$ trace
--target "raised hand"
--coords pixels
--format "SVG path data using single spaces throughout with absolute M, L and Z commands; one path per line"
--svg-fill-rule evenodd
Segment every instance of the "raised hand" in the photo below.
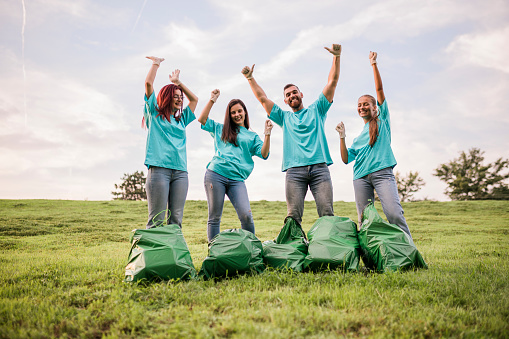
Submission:
M 255 64 L 252 64 L 254 65 L 250 68 L 247 66 L 244 67 L 241 72 L 248 80 L 252 78 L 253 77 L 253 73 Z
M 273 125 L 271 121 L 270 120 L 266 120 L 265 125 L 264 135 L 269 135 L 269 136 L 271 135 L 271 131 L 273 127 Z
M 158 65 L 159 66 L 161 62 L 165 60 L 164 58 L 161 58 L 153 56 L 146 56 L 146 58 L 152 60 L 154 65 Z
M 335 130 L 339 133 L 341 139 L 346 138 L 346 132 L 345 127 L 343 122 L 341 122 L 336 126 Z
M 323 47 L 327 50 L 332 54 L 335 56 L 340 56 L 342 48 L 340 44 L 333 44 L 332 47 L 333 48 Z
M 181 82 L 179 79 L 180 71 L 181 70 L 177 69 L 170 74 L 169 78 L 172 83 L 178 86 L 182 83 Z
M 211 92 L 211 96 L 210 100 L 214 103 L 216 103 L 217 100 L 220 94 L 220 93 L 219 89 L 215 89 Z
M 377 53 L 375 52 L 370 51 L 369 57 L 371 65 L 375 64 L 377 63 L 376 59 L 377 57 Z

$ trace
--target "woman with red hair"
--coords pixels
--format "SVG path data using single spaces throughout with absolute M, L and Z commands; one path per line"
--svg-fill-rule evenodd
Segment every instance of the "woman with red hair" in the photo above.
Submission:
M 146 228 L 154 227 L 160 223 L 181 225 L 188 188 L 187 158 L 186 147 L 186 127 L 196 118 L 194 112 L 198 99 L 179 79 L 180 70 L 173 71 L 169 77 L 172 83 L 163 87 L 159 92 L 156 99 L 153 87 L 153 83 L 160 64 L 165 59 L 152 56 L 147 56 L 153 62 L 145 81 L 145 103 L 143 125 L 148 129 L 145 164 L 148 169 L 146 184 L 149 217 Z M 188 107 L 183 108 L 183 94 L 189 101 Z M 166 210 L 170 211 L 170 215 L 166 216 Z

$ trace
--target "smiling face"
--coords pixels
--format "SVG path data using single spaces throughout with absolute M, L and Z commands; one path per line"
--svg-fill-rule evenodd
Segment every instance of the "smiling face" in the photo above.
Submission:
M 290 86 L 284 90 L 284 102 L 291 107 L 294 112 L 301 110 L 303 107 L 302 101 L 303 95 L 300 91 L 296 86 Z
M 243 108 L 242 105 L 237 103 L 238 104 L 233 105 L 230 110 L 230 116 L 232 121 L 238 126 L 246 127 L 245 126 L 245 119 L 246 113 Z
M 357 110 L 360 117 L 364 119 L 365 122 L 369 121 L 374 114 L 376 114 L 376 104 L 373 99 L 372 97 L 364 96 L 363 96 L 359 98 L 358 102 L 358 106 Z
M 175 89 L 175 91 L 173 95 L 171 106 L 172 112 L 175 112 L 181 109 L 183 104 L 183 97 L 182 93 L 180 89 Z

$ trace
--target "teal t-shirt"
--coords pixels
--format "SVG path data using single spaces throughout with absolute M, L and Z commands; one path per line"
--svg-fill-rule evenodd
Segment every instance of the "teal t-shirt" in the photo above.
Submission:
M 360 135 L 353 140 L 353 144 L 348 150 L 348 163 L 355 160 L 354 169 L 354 180 L 361 178 L 369 174 L 388 167 L 394 167 L 397 163 L 391 148 L 391 140 L 390 117 L 386 99 L 381 105 L 378 105 L 379 116 L 378 127 L 379 135 L 372 148 L 369 144 L 369 123 L 366 123 Z
M 201 126 L 202 129 L 210 133 L 214 140 L 215 154 L 211 161 L 206 168 L 232 180 L 243 181 L 250 175 L 254 167 L 254 162 L 252 158 L 255 155 L 263 159 L 261 152 L 263 143 L 259 136 L 254 132 L 250 131 L 244 127 L 239 127 L 239 132 L 237 135 L 237 146 L 230 143 L 226 143 L 221 140 L 223 125 L 209 118 L 206 122 L 206 124 Z
M 184 171 L 187 171 L 186 134 L 186 126 L 197 118 L 188 106 L 183 110 L 181 118 L 178 123 L 172 115 L 171 118 L 171 123 L 161 116 L 155 117 L 159 114 L 156 109 L 157 103 L 154 91 L 149 98 L 145 97 L 144 117 L 146 126 L 148 130 L 146 149 L 145 165 L 149 168 L 153 166 Z
M 305 166 L 323 163 L 330 165 L 333 163 L 330 155 L 325 133 L 324 128 L 324 124 L 327 116 L 327 112 L 332 103 L 328 102 L 325 96 L 321 93 L 318 99 L 308 107 L 296 112 L 284 111 L 275 103 L 268 118 L 283 128 L 283 156 L 282 171 L 286 171 L 289 168 Z

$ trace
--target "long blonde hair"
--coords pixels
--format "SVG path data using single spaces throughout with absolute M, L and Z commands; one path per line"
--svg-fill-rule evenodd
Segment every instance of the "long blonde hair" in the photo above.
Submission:
M 372 148 L 376 142 L 379 135 L 378 126 L 378 109 L 376 99 L 372 96 L 368 94 L 362 96 L 358 99 L 365 97 L 369 99 L 372 104 L 375 108 L 375 112 L 371 116 L 369 120 L 368 119 L 369 125 L 369 133 L 370 139 L 369 144 Z

